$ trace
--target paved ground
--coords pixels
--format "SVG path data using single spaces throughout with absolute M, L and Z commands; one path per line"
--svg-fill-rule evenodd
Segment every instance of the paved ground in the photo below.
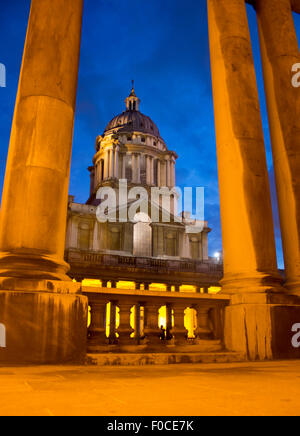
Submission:
M 186 365 L 127 367 L 50 367 L 0 368 L 0 415 L 20 415 L 24 416 L 41 415 L 93 415 L 150 416 L 169 415 L 173 416 L 212 415 L 300 415 L 300 361 L 282 362 Z

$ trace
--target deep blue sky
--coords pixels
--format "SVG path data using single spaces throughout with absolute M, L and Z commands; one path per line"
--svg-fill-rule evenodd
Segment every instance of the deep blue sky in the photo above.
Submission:
M 89 192 L 89 177 L 86 169 L 91 164 L 96 136 L 103 133 L 105 127 L 112 117 L 124 110 L 124 100 L 130 90 L 130 82 L 133 77 L 136 83 L 136 92 L 142 101 L 141 111 L 153 119 L 170 149 L 175 150 L 179 156 L 177 164 L 177 184 L 181 186 L 206 186 L 206 218 L 213 230 L 209 238 L 209 250 L 211 255 L 221 248 L 221 236 L 213 108 L 209 58 L 206 1 L 202 0 L 85 0 L 81 57 L 70 187 L 70 191 L 78 202 L 86 202 Z M 0 62 L 7 66 L 7 89 L 0 88 L 0 187 L 2 187 L 12 119 L 30 4 L 30 0 L 13 0 L 1 3 L 0 28 Z M 274 177 L 261 70 L 255 15 L 252 7 L 247 8 L 252 37 L 266 142 L 267 155 L 272 191 L 274 199 Z M 275 222 L 279 267 L 283 266 L 278 218 L 275 212 Z M 300 36 L 300 16 L 295 16 L 296 30 Z

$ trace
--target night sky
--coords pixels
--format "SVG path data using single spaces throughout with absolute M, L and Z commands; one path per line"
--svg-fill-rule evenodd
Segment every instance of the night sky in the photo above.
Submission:
M 205 216 L 213 230 L 209 237 L 209 251 L 211 255 L 222 248 L 221 237 L 213 106 L 211 86 L 206 4 L 205 0 L 85 0 L 82 43 L 70 187 L 70 193 L 76 196 L 76 202 L 85 202 L 89 195 L 89 176 L 86 168 L 91 165 L 96 136 L 103 133 L 104 128 L 113 117 L 124 110 L 124 100 L 130 92 L 131 79 L 135 79 L 136 92 L 142 101 L 140 109 L 156 123 L 169 149 L 175 150 L 179 156 L 177 163 L 177 185 L 182 186 L 205 186 L 206 203 Z M 9 138 L 30 5 L 30 0 L 12 0 L 8 2 L 1 2 L 0 26 L 0 63 L 5 64 L 7 71 L 7 88 L 0 88 L 0 184 L 2 189 Z M 266 147 L 273 199 L 275 199 L 274 177 L 262 78 L 255 14 L 252 8 L 247 7 L 252 38 L 266 141 Z M 279 225 L 276 204 L 274 200 L 274 214 L 279 265 L 283 267 Z M 300 16 L 295 16 L 296 30 L 300 37 Z

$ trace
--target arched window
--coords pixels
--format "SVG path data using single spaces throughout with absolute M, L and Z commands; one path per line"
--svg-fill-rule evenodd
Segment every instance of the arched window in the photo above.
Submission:
M 134 248 L 133 250 L 134 256 L 145 257 L 152 257 L 152 233 L 151 220 L 147 214 L 143 213 L 137 213 L 134 219 L 136 223 L 134 226 L 134 237 L 133 235 L 134 241 Z

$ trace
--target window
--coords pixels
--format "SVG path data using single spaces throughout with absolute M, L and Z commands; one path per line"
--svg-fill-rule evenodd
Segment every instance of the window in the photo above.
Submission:
M 146 141 L 145 137 L 142 137 L 141 140 L 141 142 L 145 143 Z

